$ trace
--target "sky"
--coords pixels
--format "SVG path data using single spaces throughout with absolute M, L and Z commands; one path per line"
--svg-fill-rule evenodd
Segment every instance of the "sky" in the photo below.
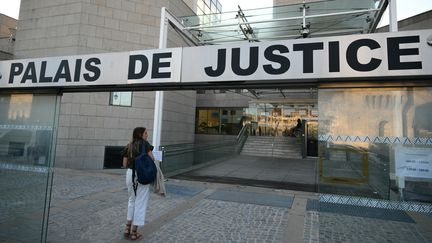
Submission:
M 412 16 L 432 9 L 432 0 L 397 0 L 397 11 L 398 19 L 401 20 Z M 249 9 L 256 8 L 267 7 L 272 5 L 273 0 L 219 0 L 222 5 L 223 12 L 232 11 L 237 11 L 237 5 L 240 5 L 242 9 Z M 19 6 L 21 0 L 0 0 L 0 13 L 7 15 L 14 18 L 18 18 L 19 12 Z M 383 17 L 379 26 L 388 25 L 388 13 L 385 13 Z

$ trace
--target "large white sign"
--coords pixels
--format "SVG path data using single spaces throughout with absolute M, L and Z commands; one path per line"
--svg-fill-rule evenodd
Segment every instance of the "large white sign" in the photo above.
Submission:
M 212 46 L 184 48 L 183 55 L 182 82 L 197 82 L 204 81 L 211 82 L 256 80 L 262 82 L 266 80 L 304 80 L 353 78 L 432 75 L 432 29 L 423 31 L 373 34 L 339 36 L 322 38 L 300 39 L 269 42 L 258 42 L 246 44 L 216 45 Z
M 0 62 L 0 88 L 32 88 L 88 86 L 107 85 L 126 85 L 173 82 L 180 82 L 181 64 L 182 48 L 172 48 L 174 49 L 150 50 L 114 53 L 74 56 L 56 57 L 17 60 L 13 60 Z
M 432 149 L 420 148 L 399 148 L 395 151 L 396 171 L 396 176 L 403 177 L 430 178 L 432 178 Z
M 149 50 L 129 52 L 74 56 L 0 61 L 0 88 L 43 88 L 50 87 L 61 88 L 93 86 L 143 86 L 151 84 L 170 85 L 216 82 L 230 82 L 245 81 L 264 84 L 273 80 L 280 80 L 280 82 L 302 82 L 326 80 L 346 80 L 371 78 L 377 80 L 396 77 L 419 78 L 432 78 L 432 30 L 421 30 L 417 31 L 340 36 L 320 38 L 299 39 L 269 42 L 240 43 L 236 44 Z

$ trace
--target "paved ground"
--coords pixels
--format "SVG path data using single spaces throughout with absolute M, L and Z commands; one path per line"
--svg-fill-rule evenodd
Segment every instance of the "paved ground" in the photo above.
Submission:
M 224 184 L 196 182 L 171 179 L 167 182 L 168 195 L 165 199 L 152 193 L 145 227 L 139 230 L 145 235 L 138 242 L 381 242 L 432 242 L 432 215 L 421 214 L 396 210 L 380 210 L 379 209 L 319 202 L 315 193 Z M 65 169 L 55 169 L 47 241 L 52 242 L 129 242 L 121 237 L 125 221 L 127 197 L 124 179 L 124 171 L 105 170 L 101 171 L 85 171 Z M 38 242 L 26 236 L 28 228 L 22 227 L 23 223 L 38 220 L 39 214 L 31 214 L 32 198 L 37 198 L 41 192 L 28 190 L 23 193 L 17 193 L 9 189 L 18 186 L 20 179 L 14 171 L 1 171 L 1 182 L 10 186 L 2 187 L 0 200 L 1 213 L 0 242 Z M 23 190 L 36 183 L 41 183 L 45 180 L 32 176 L 22 183 Z M 16 211 L 17 205 L 23 209 L 27 207 L 27 211 Z
M 305 210 L 296 212 L 296 204 L 304 203 L 309 199 L 317 198 L 314 194 L 310 193 L 268 189 L 231 185 L 174 180 L 170 179 L 167 183 L 168 196 L 165 198 L 152 194 L 146 220 L 147 225 L 140 231 L 145 234 L 140 242 L 282 242 L 286 239 L 292 239 L 296 242 L 303 240 L 303 230 L 288 235 L 290 225 L 298 222 L 290 220 L 291 214 L 295 212 L 304 218 Z M 123 242 L 122 233 L 125 221 L 127 196 L 123 174 L 114 173 L 88 172 L 64 169 L 56 169 L 54 183 L 48 232 L 48 242 Z M 299 215 L 291 215 L 294 219 Z
M 393 211 L 373 211 L 364 208 L 325 204 L 318 204 L 322 207 L 312 207 L 319 197 L 315 193 L 212 183 L 195 182 L 170 179 L 167 183 L 168 195 L 165 199 L 152 193 L 145 227 L 140 230 L 144 235 L 140 242 L 432 242 L 432 216 L 415 213 L 407 213 L 400 211 L 393 217 Z M 48 232 L 48 242 L 126 242 L 121 235 L 124 227 L 126 211 L 126 194 L 123 171 L 119 172 L 109 171 L 89 172 L 64 169 L 56 169 Z

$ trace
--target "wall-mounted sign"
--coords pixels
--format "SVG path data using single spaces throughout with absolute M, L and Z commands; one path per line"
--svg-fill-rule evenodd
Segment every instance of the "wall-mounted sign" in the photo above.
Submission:
M 180 82 L 180 68 L 182 48 L 175 48 L 173 49 L 162 49 L 127 52 L 99 54 L 90 55 L 42 58 L 17 60 L 13 60 L 0 62 L 0 88 L 33 88 L 86 86 L 109 85 L 123 85 L 153 83 L 176 82 Z
M 379 80 L 385 77 L 432 77 L 432 30 L 421 30 L 417 31 L 354 35 L 300 39 L 221 45 L 150 50 L 116 53 L 14 60 L 0 62 L 0 88 L 39 88 L 54 87 L 58 88 L 104 86 L 126 87 L 132 85 L 175 85 L 216 82 L 234 82 L 239 81 L 269 83 L 275 80 L 286 82 L 309 80 L 327 80 L 361 78 L 368 78 Z
M 396 176 L 405 177 L 428 178 L 432 178 L 432 149 L 422 148 L 398 148 L 395 152 L 395 159 L 396 163 L 395 168 Z
M 189 48 L 184 48 L 183 53 L 182 82 L 199 82 L 242 81 L 255 80 L 259 81 L 272 80 L 287 80 L 353 78 L 432 75 L 432 30 L 419 31 L 339 36 L 320 38 L 297 39 L 291 40 L 268 42 L 243 43 L 227 45 L 218 45 Z

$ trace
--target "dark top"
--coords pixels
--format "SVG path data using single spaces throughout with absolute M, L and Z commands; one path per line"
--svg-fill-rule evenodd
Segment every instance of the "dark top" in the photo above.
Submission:
M 132 158 L 134 158 L 141 153 L 142 147 L 142 143 L 145 142 L 145 146 L 146 152 L 147 153 L 155 148 L 147 141 L 143 140 L 140 140 L 133 143 L 132 144 L 132 157 L 131 157 L 129 149 L 130 144 L 126 145 L 124 149 L 121 152 L 122 157 L 127 157 L 128 159 L 128 168 L 133 169 L 133 163 L 130 163 L 131 160 L 132 162 Z

